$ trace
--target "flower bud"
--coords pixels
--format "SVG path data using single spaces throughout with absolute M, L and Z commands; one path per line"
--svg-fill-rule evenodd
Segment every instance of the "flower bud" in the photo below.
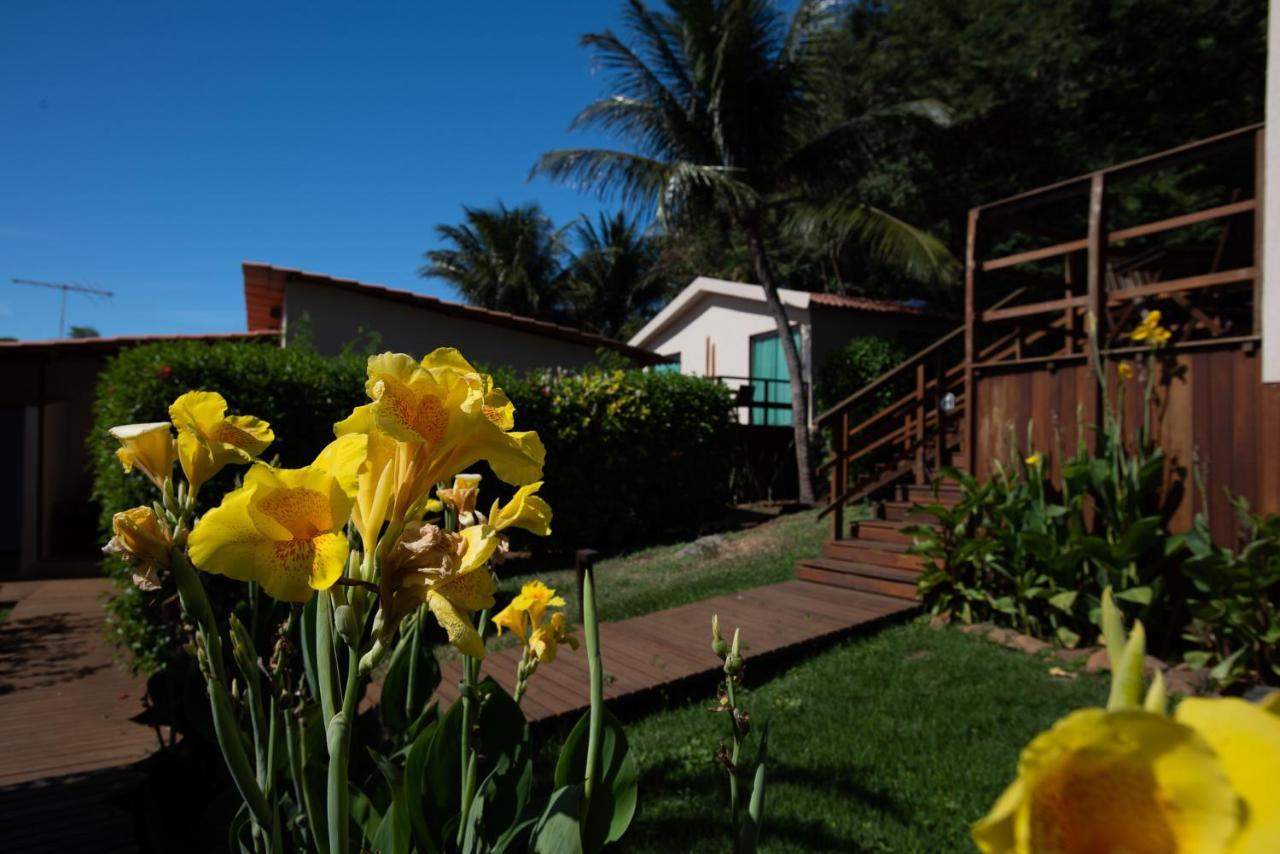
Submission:
M 739 651 L 740 645 L 740 629 L 735 629 L 735 633 L 733 639 L 730 651 L 725 661 L 724 670 L 730 677 L 735 677 L 741 674 L 745 667 L 745 663 Z
M 354 609 L 345 604 L 339 606 L 335 609 L 334 616 L 335 630 L 352 649 L 358 648 L 360 633 L 360 627 Z
M 714 654 L 723 662 L 728 654 L 728 645 L 721 634 L 718 617 L 718 614 L 714 614 L 712 620 L 712 642 L 711 647 Z
M 116 453 L 126 474 L 136 468 L 143 472 L 157 487 L 164 489 L 164 483 L 171 477 L 173 466 L 178 457 L 170 422 L 160 422 L 125 425 L 110 428 L 109 433 L 122 444 Z
M 147 591 L 160 590 L 158 572 L 169 568 L 172 542 L 168 530 L 151 507 L 137 507 L 113 515 L 112 521 L 113 537 L 103 549 L 105 553 L 119 555 L 131 565 L 134 571 L 133 581 L 141 589 Z

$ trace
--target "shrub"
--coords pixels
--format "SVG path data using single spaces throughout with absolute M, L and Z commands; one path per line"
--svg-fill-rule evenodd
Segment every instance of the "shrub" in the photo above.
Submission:
M 868 336 L 853 339 L 830 355 L 819 370 L 815 385 L 815 399 L 819 412 L 825 411 L 903 361 L 907 354 L 902 345 L 884 337 Z M 895 388 L 887 387 L 872 395 L 867 402 L 867 416 L 895 399 Z
M 651 539 L 656 533 L 695 528 L 726 506 L 730 480 L 729 393 L 717 384 L 693 377 L 620 370 L 592 369 L 577 374 L 541 371 L 521 377 L 507 371 L 498 378 L 516 406 L 519 429 L 537 430 L 547 447 L 546 496 L 556 512 L 549 548 L 563 550 L 586 546 L 605 548 Z M 113 358 L 99 379 L 94 428 L 88 440 L 95 471 L 94 498 L 100 503 L 102 530 L 109 531 L 112 513 L 150 501 L 143 478 L 124 475 L 115 454 L 117 444 L 106 432 L 113 425 L 168 420 L 168 404 L 188 389 L 222 389 L 234 412 L 251 413 L 270 422 L 277 436 L 266 455 L 282 466 L 301 466 L 332 438 L 332 424 L 366 401 L 364 356 L 321 357 L 308 348 L 239 342 L 165 342 L 133 348 Z M 110 634 L 138 669 L 151 673 L 171 660 L 177 648 L 177 628 L 161 616 L 164 594 L 142 593 L 130 581 L 130 573 L 119 561 L 108 560 L 105 568 L 121 589 L 110 605 Z M 229 609 L 239 589 L 211 578 L 210 593 L 218 609 Z M 201 495 L 218 495 L 230 485 L 234 472 L 226 470 Z M 486 478 L 486 496 L 508 498 L 493 478 Z

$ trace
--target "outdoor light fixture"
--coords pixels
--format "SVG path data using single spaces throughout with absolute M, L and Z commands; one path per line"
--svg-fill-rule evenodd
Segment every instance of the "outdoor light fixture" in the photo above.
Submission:
M 948 414 L 954 411 L 956 407 L 956 399 L 955 394 L 951 392 L 946 392 L 941 398 L 939 402 L 939 406 L 942 412 Z

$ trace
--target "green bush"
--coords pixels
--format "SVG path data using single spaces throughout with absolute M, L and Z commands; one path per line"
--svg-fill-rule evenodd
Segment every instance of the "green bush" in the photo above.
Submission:
M 815 385 L 815 399 L 819 413 L 825 411 L 903 361 L 908 354 L 902 345 L 887 338 L 868 336 L 853 339 L 829 356 L 819 370 Z M 872 394 L 866 405 L 867 416 L 896 399 L 895 388 L 891 385 Z
M 555 510 L 553 534 L 545 546 L 559 551 L 586 546 L 606 548 L 648 540 L 671 530 L 690 530 L 722 511 L 728 501 L 730 458 L 729 393 L 717 384 L 687 376 L 594 368 L 578 374 L 538 371 L 522 377 L 505 371 L 498 378 L 517 408 L 517 428 L 538 431 L 548 449 L 544 495 Z M 277 437 L 265 456 L 283 466 L 303 466 L 333 437 L 332 425 L 365 400 L 365 358 L 354 354 L 333 358 L 319 356 L 308 348 L 237 342 L 168 342 L 133 348 L 112 359 L 99 379 L 94 428 L 88 440 L 95 471 L 94 497 L 100 504 L 104 539 L 114 512 L 149 501 L 146 480 L 122 472 L 108 428 L 121 424 L 167 420 L 168 404 L 186 390 L 217 389 L 228 399 L 231 412 L 256 415 L 270 422 Z M 105 569 L 121 588 L 110 606 L 110 633 L 136 667 L 149 673 L 163 666 L 177 650 L 178 627 L 162 615 L 170 592 L 144 593 L 135 588 L 123 563 L 108 559 Z M 227 609 L 243 592 L 240 586 L 209 578 L 214 606 Z M 229 466 L 201 494 L 220 496 L 243 470 Z M 488 477 L 482 510 L 496 495 L 508 496 Z

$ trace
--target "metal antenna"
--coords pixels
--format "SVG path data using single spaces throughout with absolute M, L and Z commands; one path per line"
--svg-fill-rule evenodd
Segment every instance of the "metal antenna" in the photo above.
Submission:
M 61 300 L 58 337 L 62 339 L 65 325 L 66 295 L 70 291 L 109 298 L 114 296 L 113 292 L 89 287 L 75 283 L 59 283 L 15 278 L 10 279 L 15 284 L 61 290 Z

